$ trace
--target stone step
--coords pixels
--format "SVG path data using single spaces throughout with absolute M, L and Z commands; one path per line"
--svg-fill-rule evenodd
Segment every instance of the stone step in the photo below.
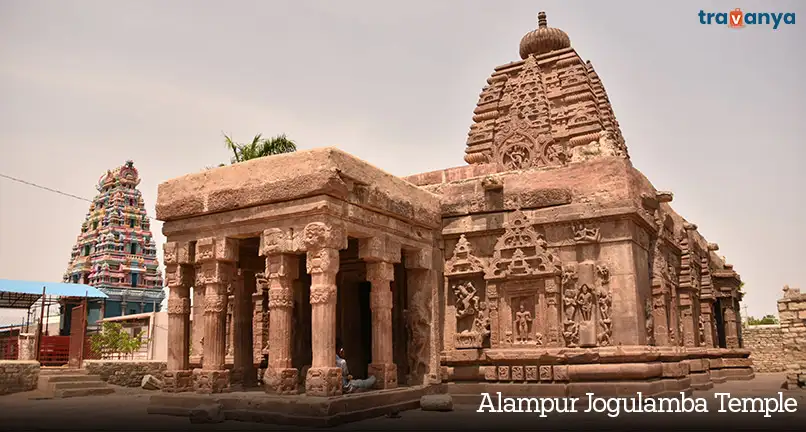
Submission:
M 105 395 L 110 394 L 115 392 L 115 388 L 104 386 L 97 386 L 93 387 L 76 389 L 66 389 L 58 390 L 54 391 L 54 398 L 65 398 L 89 396 L 94 396 Z
M 81 375 L 56 375 L 42 377 L 49 383 L 66 382 L 102 382 L 100 376 L 96 375 L 90 375 L 85 374 Z
M 101 387 L 106 387 L 106 384 L 99 380 L 100 381 L 82 381 L 60 382 L 54 382 L 49 384 L 54 391 L 58 390 L 67 389 L 96 388 Z
M 88 373 L 87 369 L 64 368 L 49 368 L 45 367 L 40 369 L 40 376 L 49 376 L 72 375 L 87 375 Z

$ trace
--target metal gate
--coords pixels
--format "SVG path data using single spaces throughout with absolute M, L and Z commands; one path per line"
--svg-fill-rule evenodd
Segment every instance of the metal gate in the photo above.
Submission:
M 82 365 L 86 333 L 87 309 L 86 299 L 81 305 L 72 308 L 69 354 L 68 367 L 73 368 L 80 368 Z

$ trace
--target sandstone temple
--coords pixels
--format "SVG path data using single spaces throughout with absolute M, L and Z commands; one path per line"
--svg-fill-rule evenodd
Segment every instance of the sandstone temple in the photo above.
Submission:
M 104 301 L 90 301 L 88 309 L 88 323 L 93 323 L 102 318 L 157 311 L 165 296 L 163 280 L 156 254 L 156 245 L 150 230 L 150 220 L 146 212 L 141 192 L 137 188 L 140 182 L 139 174 L 132 161 L 127 161 L 124 165 L 108 171 L 100 178 L 96 188 L 98 192 L 90 206 L 76 243 L 72 249 L 71 258 L 64 276 L 64 282 L 82 283 L 94 286 L 110 297 Z M 60 333 L 69 335 L 72 309 L 81 300 L 63 301 L 62 326 Z
M 657 189 L 631 164 L 624 138 L 602 82 L 590 62 L 582 59 L 563 30 L 549 27 L 544 13 L 538 15 L 538 27 L 520 41 L 520 60 L 495 68 L 482 90 L 465 147 L 465 166 L 398 178 L 335 148 L 324 148 L 262 158 L 168 180 L 159 186 L 157 217 L 164 222 L 170 349 L 165 392 L 219 393 L 254 384 L 255 369 L 265 352 L 269 355 L 264 391 L 277 397 L 341 395 L 341 370 L 336 367 L 336 339 L 343 341 L 350 370 L 356 379 L 375 375 L 377 389 L 438 387 L 459 397 L 505 387 L 509 395 L 521 388 L 528 395 L 633 394 L 655 395 L 707 388 L 726 380 L 753 378 L 748 350 L 742 349 L 739 276 L 694 224 L 672 210 L 672 193 Z M 228 360 L 227 315 L 232 321 L 232 360 Z

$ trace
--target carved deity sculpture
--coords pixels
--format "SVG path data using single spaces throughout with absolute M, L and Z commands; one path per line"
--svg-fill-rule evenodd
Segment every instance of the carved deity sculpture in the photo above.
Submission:
M 612 334 L 612 322 L 610 318 L 611 314 L 612 299 L 612 295 L 609 291 L 602 289 L 598 296 L 598 302 L 600 318 L 601 318 L 599 322 L 600 330 L 598 337 L 599 345 L 604 346 L 610 345 Z
M 705 318 L 704 314 L 699 316 L 698 330 L 699 336 L 699 340 L 701 344 L 704 344 L 706 339 L 705 334 Z
M 525 310 L 525 305 L 521 301 L 519 310 L 516 314 L 515 325 L 516 323 L 516 338 L 517 342 L 522 343 L 527 343 L 529 339 L 529 323 L 533 321 L 530 311 Z
M 473 323 L 473 331 L 477 332 L 485 337 L 489 336 L 490 332 L 490 323 L 489 314 L 485 302 L 480 302 L 478 310 L 476 316 Z
M 585 225 L 581 223 L 575 223 L 572 228 L 573 230 L 573 237 L 575 242 L 595 242 L 599 240 L 600 233 L 598 228 L 592 228 Z
M 645 327 L 647 342 L 650 345 L 654 345 L 654 321 L 653 304 L 651 300 L 647 298 L 645 308 L 645 318 L 646 322 Z
M 474 315 L 478 307 L 479 297 L 476 295 L 477 291 L 471 282 L 459 283 L 461 284 L 454 285 L 453 290 L 457 300 L 456 307 L 456 314 L 457 318 Z
M 566 289 L 564 295 L 563 299 L 564 305 L 565 318 L 567 322 L 573 322 L 575 316 L 577 300 L 575 294 L 575 290 L 571 289 Z
M 587 284 L 583 284 L 577 297 L 577 304 L 579 305 L 582 318 L 585 321 L 589 321 L 592 319 L 593 301 L 593 294 Z

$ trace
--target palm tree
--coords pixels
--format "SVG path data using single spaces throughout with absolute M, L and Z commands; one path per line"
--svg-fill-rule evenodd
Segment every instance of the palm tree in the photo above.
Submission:
M 278 135 L 274 137 L 266 139 L 262 138 L 262 134 L 257 134 L 249 144 L 242 144 L 234 142 L 228 135 L 224 134 L 226 146 L 234 153 L 230 162 L 232 164 L 267 156 L 292 152 L 296 151 L 296 144 L 291 140 L 287 138 L 285 134 Z

